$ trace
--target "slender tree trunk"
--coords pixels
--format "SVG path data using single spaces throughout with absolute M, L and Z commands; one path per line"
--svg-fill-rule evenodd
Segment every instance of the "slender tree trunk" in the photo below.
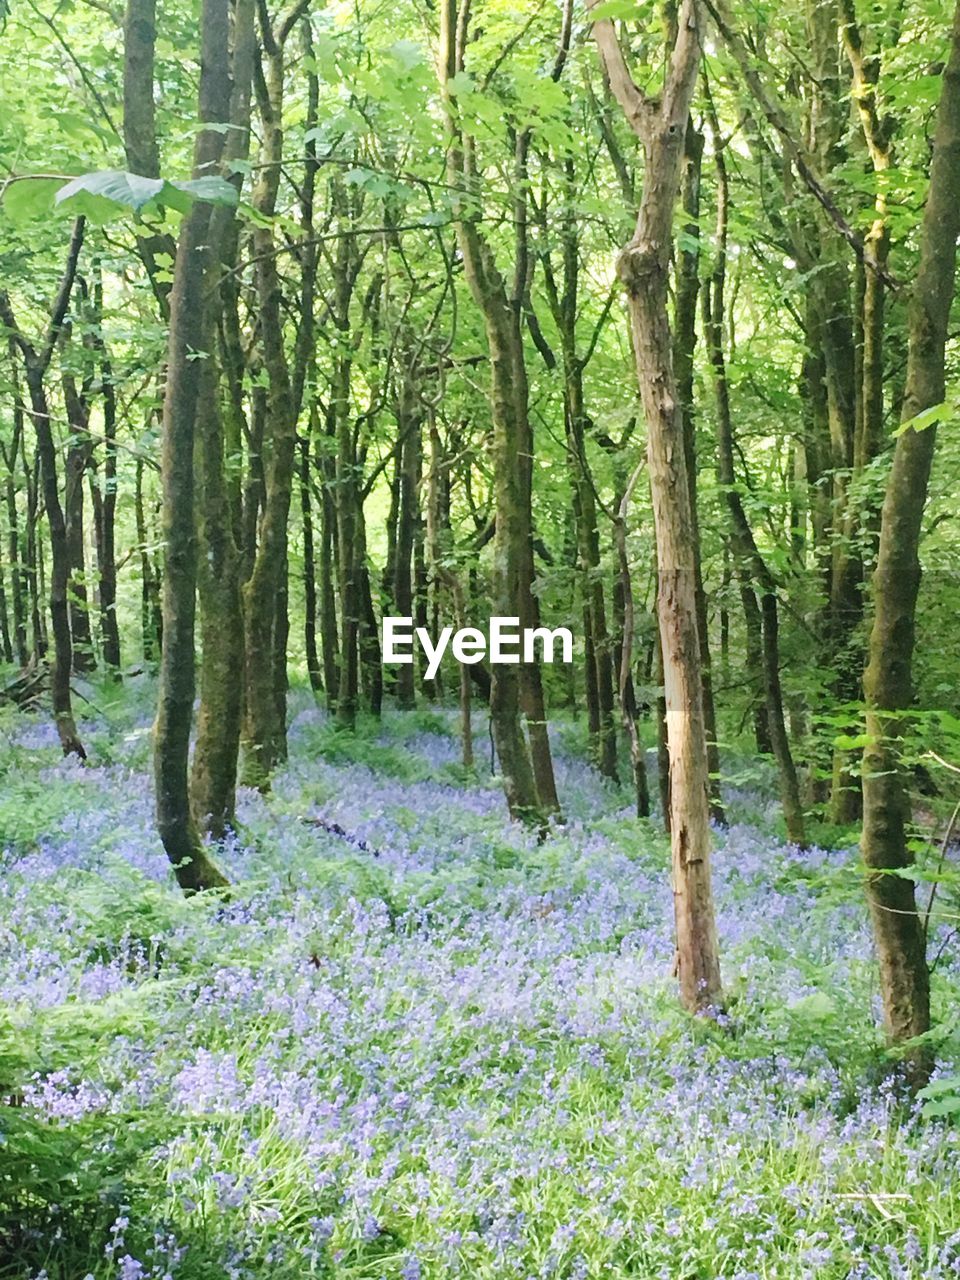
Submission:
M 690 118 L 687 122 L 682 170 L 681 205 L 688 220 L 684 227 L 684 242 L 677 254 L 673 364 L 683 420 L 685 461 L 690 492 L 690 506 L 694 530 L 697 615 L 705 729 L 707 734 L 710 781 L 710 811 L 712 819 L 720 824 L 726 822 L 720 789 L 720 763 L 713 692 L 706 598 L 703 582 L 697 495 L 697 464 L 694 410 L 694 355 L 696 343 L 697 298 L 699 291 L 699 230 L 701 165 L 704 143 L 703 135 Z
M 164 399 L 161 468 L 163 498 L 162 531 L 166 555 L 163 579 L 163 643 L 160 667 L 154 761 L 158 824 L 161 840 L 185 894 L 226 885 L 226 879 L 205 850 L 192 808 L 188 780 L 189 749 L 195 687 L 195 625 L 198 566 L 195 500 L 195 450 L 199 413 L 210 408 L 212 330 L 209 322 L 208 287 L 215 278 L 214 251 L 209 244 L 213 214 L 209 203 L 197 201 L 181 222 L 171 295 L 166 388 Z M 200 122 L 222 123 L 230 118 L 229 0 L 204 0 L 201 23 Z M 195 143 L 194 172 L 206 174 L 218 166 L 223 150 L 223 134 L 201 127 Z M 196 360 L 196 352 L 205 352 L 208 359 Z
M 9 338 L 11 383 L 13 390 L 13 431 L 9 451 L 3 448 L 3 458 L 6 469 L 5 488 L 8 557 L 11 574 L 11 589 L 15 654 L 20 667 L 26 667 L 29 661 L 24 593 L 27 583 L 21 556 L 16 474 L 18 458 L 24 446 L 24 420 L 15 339 Z
M 422 437 L 421 414 L 411 377 L 408 373 L 404 377 L 399 399 L 397 424 L 400 435 L 398 462 L 398 498 L 392 595 L 397 616 L 413 618 L 413 554 L 416 535 L 420 520 L 419 492 L 422 467 Z M 397 705 L 410 710 L 415 704 L 415 667 L 412 663 L 398 666 L 396 682 Z
M 896 745 L 913 698 L 912 671 L 916 605 L 920 583 L 919 543 L 937 432 L 935 423 L 919 430 L 909 426 L 898 436 L 882 511 L 878 559 L 873 581 L 874 614 L 865 681 L 868 743 L 863 758 L 864 823 L 861 849 L 868 872 L 867 890 L 879 963 L 886 1027 L 891 1041 L 898 1045 L 929 1030 L 929 981 L 924 930 L 916 911 L 914 881 L 901 873 L 913 863 L 906 832 L 910 811 L 907 783 Z M 938 107 L 928 194 L 921 227 L 920 258 L 910 302 L 907 377 L 901 420 L 906 425 L 924 411 L 945 401 L 945 344 L 956 269 L 956 245 L 960 229 L 960 3 L 953 17 L 951 48 Z M 927 1047 L 908 1050 L 909 1071 L 915 1084 L 926 1080 L 930 1064 Z
M 492 447 L 496 520 L 493 553 L 493 606 L 498 616 L 522 618 L 524 597 L 529 587 L 528 563 L 530 530 L 526 498 L 525 468 L 521 456 L 529 441 L 525 404 L 526 380 L 517 312 L 512 309 L 490 247 L 479 231 L 474 212 L 464 204 L 465 188 L 476 184 L 472 168 L 472 140 L 462 134 L 451 83 L 462 66 L 463 50 L 457 48 L 458 0 L 441 0 L 439 71 L 448 143 L 447 157 L 450 182 L 456 192 L 454 214 L 465 273 L 474 299 L 483 314 L 491 369 Z M 490 704 L 491 727 L 511 816 L 539 824 L 544 817 L 528 746 L 521 725 L 521 681 L 515 666 L 499 663 L 493 670 Z
M 321 625 L 321 643 L 327 711 L 334 711 L 339 694 L 340 675 L 339 662 L 339 643 L 335 585 L 335 549 L 336 515 L 328 464 L 326 458 L 320 458 L 317 465 L 322 479 L 321 529 L 319 566 Z
M 99 345 L 103 404 L 104 442 L 102 485 L 96 477 L 91 477 L 95 516 L 101 644 L 104 664 L 115 676 L 119 676 L 121 664 L 121 646 L 116 607 L 117 585 L 116 543 L 117 461 L 116 439 L 117 409 L 112 365 L 102 341 Z M 102 313 L 101 286 L 97 282 L 97 312 Z
M 379 637 L 379 627 L 373 600 L 370 572 L 367 561 L 365 523 L 361 518 L 360 525 L 362 554 L 360 573 L 361 601 L 362 613 L 359 643 L 363 682 L 370 714 L 377 718 L 381 717 L 383 694 L 383 668 Z
M 156 0 L 126 0 L 123 29 L 123 139 L 127 168 L 135 174 L 154 179 L 160 177 L 160 156 L 156 130 L 155 106 Z M 167 267 L 175 252 L 175 244 L 170 234 L 149 232 L 136 237 L 136 250 L 143 263 L 162 314 L 168 316 L 170 283 L 161 266 Z
M 85 478 L 90 464 L 89 407 L 85 399 L 72 388 L 65 395 L 70 421 L 70 442 L 66 453 L 64 511 L 70 570 L 68 589 L 69 611 L 73 651 L 73 670 L 78 673 L 91 671 L 95 667 L 86 583 L 84 512 Z M 73 382 L 66 374 L 63 379 L 65 388 Z
M 704 326 L 717 403 L 717 471 L 730 516 L 732 541 L 748 630 L 756 631 L 754 585 L 760 590 L 760 653 L 766 708 L 766 726 L 779 775 L 781 798 L 788 839 L 802 848 L 806 845 L 803 811 L 797 775 L 787 735 L 779 670 L 779 624 L 776 585 L 757 546 L 737 488 L 734 464 L 734 437 L 722 343 L 728 207 L 728 190 L 725 161 L 719 143 L 719 130 L 713 120 L 718 180 L 716 264 L 704 292 Z
M 6 664 L 12 663 L 14 655 L 11 640 L 10 618 L 7 601 L 6 572 L 6 567 L 3 562 L 2 546 L 0 548 L 0 651 Z
M 309 435 L 301 437 L 299 441 L 300 467 L 299 475 L 304 552 L 304 640 L 308 674 L 312 690 L 317 693 L 324 689 L 317 644 L 317 594 L 315 544 L 312 507 L 310 489 L 311 452 Z
M 86 754 L 78 734 L 72 710 L 70 679 L 73 668 L 68 596 L 71 565 L 66 526 L 58 492 L 56 466 L 56 452 L 51 430 L 49 409 L 42 374 L 28 370 L 26 376 L 31 405 L 31 417 L 37 434 L 43 496 L 50 538 L 51 562 L 49 605 L 54 648 L 54 659 L 51 675 L 51 690 L 55 718 L 64 754 L 75 754 L 85 760 Z
M 650 804 L 644 752 L 639 731 L 639 715 L 633 682 L 633 644 L 635 628 L 635 610 L 626 539 L 626 519 L 633 486 L 630 482 L 620 502 L 614 532 L 618 554 L 623 605 L 623 631 L 620 649 L 619 694 L 624 726 L 629 736 L 637 813 L 639 817 L 649 816 Z
M 39 351 L 19 330 L 7 293 L 0 291 L 0 319 L 14 337 L 22 355 L 30 405 L 30 415 L 36 435 L 42 488 L 51 545 L 50 611 L 54 642 L 54 660 L 51 672 L 51 689 L 54 717 L 64 755 L 75 754 L 84 760 L 86 756 L 73 715 L 70 682 L 72 667 L 72 644 L 69 615 L 68 588 L 71 565 L 66 523 L 59 495 L 56 453 L 45 383 L 45 378 L 62 327 L 73 288 L 84 234 L 84 219 L 78 218 L 74 224 L 66 264 L 45 335 Z M 35 540 L 35 552 L 39 558 L 39 541 Z
M 236 783 L 243 707 L 243 682 L 237 678 L 244 665 L 240 572 L 238 489 L 227 454 L 229 444 L 221 400 L 221 370 L 217 352 L 217 333 L 225 333 L 234 317 L 224 318 L 224 308 L 236 305 L 235 293 L 222 285 L 234 269 L 238 254 L 238 228 L 232 207 L 219 205 L 211 215 L 208 239 L 211 257 L 203 318 L 206 350 L 198 393 L 195 457 L 197 478 L 197 531 L 201 552 L 197 566 L 201 618 L 202 660 L 200 676 L 200 702 L 190 782 L 191 810 L 200 831 L 220 841 L 234 824 Z M 247 158 L 251 108 L 250 103 L 255 40 L 254 0 L 237 0 L 234 5 L 229 120 L 232 128 L 224 138 L 222 160 L 228 172 Z M 228 387 L 224 401 L 230 414 L 242 413 L 242 389 L 228 381 L 241 373 L 226 350 Z M 232 180 L 239 189 L 240 178 L 234 174 Z
M 618 271 L 626 290 L 636 367 L 647 426 L 647 451 L 658 557 L 658 621 L 662 648 L 670 770 L 671 836 L 678 972 L 682 1002 L 691 1012 L 715 1007 L 721 1001 L 721 982 L 710 872 L 709 765 L 703 707 L 696 592 L 696 543 L 685 456 L 683 422 L 672 367 L 672 345 L 668 315 L 668 280 L 672 242 L 671 225 L 679 182 L 685 131 L 700 58 L 703 14 L 696 0 L 683 0 L 677 16 L 677 32 L 664 89 L 658 104 L 647 100 L 630 77 L 612 22 L 604 18 L 594 23 L 594 34 L 610 83 L 645 150 L 643 192 L 634 236 L 619 257 Z
M 212 356 L 204 365 L 198 399 L 197 479 L 200 498 L 198 505 L 198 534 L 205 552 L 200 559 L 198 579 L 201 605 L 201 635 L 200 702 L 190 784 L 192 814 L 200 830 L 220 841 L 234 822 L 236 779 L 242 715 L 242 685 L 237 675 L 243 668 L 243 629 L 239 576 L 239 552 L 228 515 L 224 476 L 223 439 L 216 364 Z
M 153 563 L 150 552 L 143 491 L 144 461 L 137 457 L 135 471 L 135 517 L 141 569 L 141 631 L 144 662 L 153 663 L 158 661 L 161 648 L 161 631 L 157 625 L 158 612 L 156 606 L 158 592 L 153 570 Z
M 355 727 L 359 694 L 359 637 L 363 609 L 361 571 L 358 546 L 358 508 L 360 499 L 349 398 L 350 394 L 351 364 L 349 357 L 337 356 L 331 398 L 334 409 L 337 446 L 335 495 L 341 619 L 341 645 L 340 678 L 337 706 L 337 721 L 344 728 L 351 729 Z
M 22 455 L 26 494 L 26 504 L 24 542 L 24 574 L 30 609 L 32 661 L 40 663 L 45 656 L 47 647 L 43 613 L 41 606 L 42 589 L 42 574 L 40 570 L 41 547 L 37 537 L 39 490 L 39 455 L 35 454 L 32 466 L 28 461 L 25 447 Z
M 282 294 L 272 222 L 254 227 L 253 242 L 256 258 L 255 280 L 260 316 L 259 333 L 267 381 L 263 477 L 263 505 L 257 547 L 249 577 L 243 586 L 244 648 L 244 774 L 247 782 L 265 789 L 275 766 L 286 757 L 286 631 L 287 528 L 295 467 L 297 406 L 283 339 Z M 261 32 L 267 63 L 254 78 L 261 123 L 261 169 L 251 200 L 260 215 L 271 220 L 276 208 L 282 158 L 282 112 L 285 63 L 282 38 L 266 30 Z M 267 22 L 266 9 L 261 11 L 262 24 Z

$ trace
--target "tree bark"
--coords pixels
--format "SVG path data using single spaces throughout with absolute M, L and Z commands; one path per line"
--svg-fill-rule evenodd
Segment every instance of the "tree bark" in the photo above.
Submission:
M 212 334 L 208 323 L 207 290 L 213 273 L 214 255 L 209 243 L 212 218 L 211 204 L 196 200 L 181 223 L 171 294 L 166 386 L 163 409 L 162 476 L 162 535 L 166 553 L 163 580 L 163 643 L 159 679 L 154 760 L 158 828 L 181 888 L 188 894 L 225 885 L 227 880 L 205 850 L 191 805 L 188 780 L 189 749 L 195 687 L 195 626 L 198 565 L 195 517 L 195 453 L 198 414 L 210 392 L 203 380 L 212 376 L 208 369 Z M 222 123 L 230 117 L 229 0 L 204 0 L 201 23 L 200 123 Z M 195 143 L 194 171 L 198 176 L 217 169 L 223 149 L 223 134 L 201 127 Z M 205 360 L 195 359 L 198 351 L 208 354 Z
M 697 616 L 705 729 L 707 734 L 710 781 L 710 812 L 713 820 L 722 825 L 725 819 L 720 787 L 720 763 L 713 689 L 706 598 L 703 582 L 697 495 L 697 460 L 694 409 L 694 358 L 696 343 L 697 300 L 699 291 L 699 230 L 701 167 L 704 144 L 703 135 L 689 119 L 686 128 L 682 170 L 681 205 L 688 220 L 683 227 L 684 241 L 677 252 L 673 363 L 684 428 L 685 463 L 690 491 L 690 506 L 694 533 Z
M 392 594 L 397 616 L 413 617 L 413 555 L 417 530 L 421 519 L 419 496 L 422 467 L 422 411 L 417 400 L 411 372 L 405 372 L 402 377 L 397 413 L 397 427 L 400 438 L 398 446 L 398 492 L 396 534 Z M 415 706 L 415 667 L 412 663 L 399 666 L 396 679 L 396 695 L 398 707 L 409 710 Z
M 782 805 L 788 839 L 802 848 L 806 846 L 804 819 L 797 776 L 786 728 L 780 676 L 778 603 L 774 578 L 758 548 L 737 487 L 734 460 L 734 437 L 723 349 L 724 294 L 728 211 L 728 183 L 719 130 L 714 116 L 713 138 L 718 179 L 716 258 L 712 275 L 704 290 L 704 326 L 717 403 L 717 473 L 730 517 L 732 546 L 749 632 L 757 632 L 755 586 L 759 592 L 760 656 L 766 713 L 766 728 L 778 770 Z M 748 639 L 748 654 L 756 642 Z
M 439 76 L 448 144 L 447 155 L 449 181 L 454 190 L 454 217 L 468 285 L 483 316 L 491 370 L 491 398 L 495 518 L 492 601 L 497 615 L 520 618 L 524 615 L 523 599 L 529 584 L 528 563 L 530 528 L 524 505 L 527 491 L 522 453 L 528 442 L 526 386 L 518 312 L 512 308 L 489 245 L 480 232 L 469 194 L 477 182 L 473 170 L 473 140 L 461 131 L 456 102 L 449 86 L 462 66 L 463 49 L 458 47 L 458 19 L 462 16 L 456 0 L 441 0 Z M 499 663 L 493 670 L 490 704 L 491 727 L 511 817 L 538 824 L 545 818 L 528 747 L 521 725 L 521 679 L 515 666 Z
M 266 789 L 275 766 L 286 758 L 287 530 L 296 457 L 297 395 L 285 349 L 281 285 L 272 222 L 254 227 L 255 276 L 263 366 L 268 380 L 263 448 L 263 505 L 256 551 L 249 577 L 242 587 L 244 626 L 244 774 L 246 782 Z M 264 6 L 260 12 L 265 64 L 257 63 L 254 80 L 261 125 L 260 169 L 252 197 L 253 206 L 264 219 L 272 219 L 276 209 L 283 155 L 284 43 L 290 29 L 290 14 L 273 29 Z
M 56 453 L 45 383 L 45 378 L 66 314 L 74 284 L 84 233 L 84 219 L 79 217 L 74 224 L 65 268 L 41 347 L 37 349 L 19 329 L 7 293 L 0 290 L 0 318 L 13 336 L 22 355 L 30 405 L 30 415 L 36 435 L 42 488 L 51 545 L 50 611 L 54 642 L 54 660 L 51 672 L 51 689 L 54 717 L 64 755 L 76 754 L 82 759 L 87 758 L 73 715 L 70 682 L 72 667 L 72 644 L 69 614 L 68 589 L 71 565 L 66 523 L 59 495 Z M 39 558 L 39 542 L 35 540 L 35 553 Z
M 594 24 L 594 35 L 609 82 L 646 153 L 643 190 L 634 236 L 621 253 L 617 269 L 627 294 L 633 350 L 647 427 L 647 454 L 658 554 L 658 620 L 662 648 L 670 770 L 671 841 L 679 981 L 682 1001 L 691 1012 L 715 1008 L 721 1001 L 721 981 L 710 873 L 709 766 L 699 663 L 700 647 L 697 621 L 695 532 L 686 464 L 683 423 L 672 366 L 672 346 L 667 305 L 673 214 L 678 190 L 686 126 L 701 53 L 702 8 L 695 0 L 683 0 L 677 16 L 677 33 L 660 102 L 648 101 L 632 80 L 611 21 L 603 18 Z
M 15 340 L 11 336 L 9 345 L 11 384 L 13 393 L 13 431 L 9 450 L 1 445 L 6 474 L 4 486 L 7 518 L 8 558 L 11 575 L 11 590 L 15 656 L 20 666 L 28 665 L 30 655 L 27 641 L 25 592 L 27 580 L 21 554 L 16 474 L 18 459 L 24 447 L 24 420 Z
M 905 716 L 913 700 L 912 663 L 915 638 L 915 614 L 921 574 L 919 555 L 921 525 L 936 442 L 936 422 L 919 431 L 908 424 L 919 414 L 945 399 L 945 344 L 956 269 L 956 245 L 960 229 L 960 3 L 953 16 L 951 48 L 937 112 L 928 194 L 921 227 L 919 263 L 910 301 L 906 389 L 900 418 L 906 429 L 898 436 L 882 510 L 878 559 L 873 581 L 874 612 L 865 682 L 868 742 L 863 757 L 864 822 L 861 849 L 868 872 L 867 890 L 878 957 L 886 1028 L 890 1041 L 899 1045 L 929 1030 L 929 980 L 924 929 L 916 911 L 914 881 L 900 874 L 912 864 L 906 829 L 910 814 L 908 783 L 897 751 Z M 908 1069 L 913 1083 L 923 1083 L 931 1067 L 928 1048 L 907 1050 Z
M 235 798 L 242 713 L 243 682 L 236 677 L 244 663 L 240 583 L 241 551 L 238 539 L 241 528 L 237 515 L 237 481 L 231 477 L 230 447 L 221 399 L 221 369 L 217 349 L 217 332 L 223 333 L 224 309 L 237 303 L 233 292 L 222 288 L 225 277 L 234 270 L 238 254 L 238 228 L 232 207 L 219 205 L 211 215 L 208 237 L 210 259 L 203 320 L 205 358 L 198 391 L 195 455 L 197 483 L 198 582 L 201 617 L 200 701 L 190 782 L 191 808 L 200 832 L 220 841 L 235 822 Z M 237 0 L 234 5 L 229 120 L 232 127 L 223 140 L 222 163 L 228 169 L 248 156 L 252 71 L 255 43 L 254 0 Z M 234 412 L 239 388 L 230 385 L 224 403 Z M 240 371 L 228 364 L 227 377 L 236 377 Z M 232 180 L 239 190 L 240 178 L 233 174 Z
M 102 338 L 97 338 L 94 343 L 100 361 L 100 377 L 103 406 L 104 442 L 102 484 L 98 474 L 91 475 L 91 487 L 95 518 L 101 648 L 104 664 L 118 679 L 121 665 L 121 645 L 116 606 L 117 585 L 116 540 L 117 470 L 116 430 L 117 426 L 117 405 L 112 364 Z M 102 285 L 98 276 L 95 292 L 96 312 L 102 315 Z

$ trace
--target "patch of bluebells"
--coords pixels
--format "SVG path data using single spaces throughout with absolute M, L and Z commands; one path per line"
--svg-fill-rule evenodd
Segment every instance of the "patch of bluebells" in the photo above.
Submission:
M 229 902 L 181 901 L 154 833 L 149 778 L 134 764 L 76 770 L 29 721 L 22 742 L 41 754 L 44 785 L 81 784 L 90 810 L 65 816 L 31 844 L 6 848 L 0 888 L 0 976 L 7 1001 L 52 1019 L 83 1008 L 119 1009 L 117 1028 L 75 1059 L 28 1082 L 22 1106 L 61 1125 L 140 1107 L 169 1120 L 165 1139 L 149 1153 L 142 1191 L 117 1218 L 93 1280 L 338 1276 L 413 1280 L 686 1275 L 850 1279 L 960 1275 L 960 1134 L 922 1119 L 877 1079 L 870 935 L 857 895 L 832 889 L 850 856 L 823 850 L 799 854 L 742 820 L 717 838 L 715 881 L 725 980 L 732 1002 L 717 1024 L 690 1022 L 675 1005 L 667 848 L 653 826 L 631 819 L 627 799 L 557 743 L 559 780 L 570 819 L 541 845 L 505 821 L 502 796 L 481 767 L 473 782 L 450 781 L 456 738 L 388 716 L 382 738 L 422 762 L 416 781 L 380 774 L 363 763 L 312 759 L 305 749 L 324 714 L 303 701 L 291 721 L 291 760 L 268 797 L 240 790 L 241 833 L 220 855 L 236 888 Z M 350 833 L 352 841 L 303 820 L 313 816 Z

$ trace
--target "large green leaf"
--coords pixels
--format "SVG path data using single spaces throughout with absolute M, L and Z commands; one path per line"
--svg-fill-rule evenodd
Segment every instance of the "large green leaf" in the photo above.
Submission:
M 130 210 L 136 213 L 154 212 L 164 205 L 185 214 L 193 202 L 198 200 L 215 204 L 235 206 L 238 201 L 237 189 L 219 175 L 175 182 L 160 178 L 154 179 L 120 170 L 108 170 L 79 175 L 56 192 L 57 206 L 66 204 L 77 213 L 84 213 L 100 223 Z
M 900 425 L 893 434 L 899 436 L 910 430 L 921 431 L 948 419 L 951 415 L 953 407 L 950 403 L 945 401 L 929 407 Z
M 99 197 L 120 206 L 140 212 L 163 191 L 164 183 L 162 179 L 152 179 L 120 170 L 106 170 L 80 175 L 64 186 L 56 195 L 57 205 L 71 200 L 83 204 L 85 196 Z
M 18 223 L 50 213 L 56 193 L 63 185 L 63 177 L 27 176 L 14 178 L 4 186 L 2 203 L 4 211 L 11 220 Z

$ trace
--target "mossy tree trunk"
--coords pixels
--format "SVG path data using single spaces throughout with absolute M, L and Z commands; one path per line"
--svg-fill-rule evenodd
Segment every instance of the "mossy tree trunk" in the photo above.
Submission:
M 163 642 L 159 679 L 154 758 L 157 813 L 160 836 L 181 887 L 187 893 L 225 886 L 227 880 L 206 852 L 191 805 L 188 776 L 190 738 L 195 688 L 195 625 L 198 564 L 195 500 L 195 453 L 198 414 L 210 392 L 203 386 L 210 360 L 197 360 L 196 352 L 209 352 L 207 293 L 215 260 L 209 241 L 213 212 L 209 202 L 195 202 L 181 224 L 171 294 L 161 465 L 162 493 L 162 534 L 165 550 L 163 585 Z M 221 124 L 230 117 L 229 0 L 204 0 L 201 23 L 200 121 Z M 218 170 L 223 148 L 223 133 L 200 127 L 195 144 L 194 171 L 198 176 Z
M 919 414 L 943 403 L 945 396 L 945 346 L 955 278 L 957 238 L 960 233 L 960 3 L 953 18 L 951 47 L 937 112 L 928 194 L 921 227 L 919 262 L 910 300 L 906 389 L 900 418 L 906 429 L 898 436 L 882 509 L 878 559 L 873 581 L 874 613 L 865 681 L 868 744 L 863 755 L 864 822 L 861 849 L 868 872 L 867 889 L 879 966 L 886 1027 L 891 1042 L 901 1045 L 928 1030 L 930 1021 L 929 982 L 924 929 L 916 910 L 914 881 L 904 874 L 913 861 L 906 837 L 910 811 L 907 779 L 897 748 L 913 698 L 912 668 L 916 608 L 921 576 L 919 553 L 921 526 L 936 441 L 936 421 L 919 430 L 909 425 Z M 930 1067 L 928 1048 L 910 1048 L 906 1055 L 913 1083 L 923 1083 Z

